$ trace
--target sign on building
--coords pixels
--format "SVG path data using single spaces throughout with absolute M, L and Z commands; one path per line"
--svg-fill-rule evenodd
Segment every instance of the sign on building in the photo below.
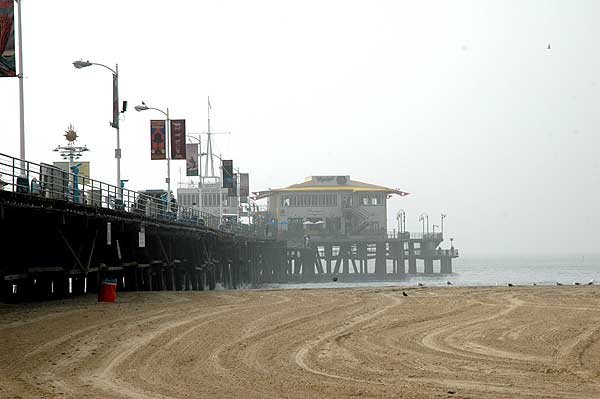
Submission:
M 90 178 L 90 161 L 82 161 L 80 162 L 73 162 L 76 164 L 80 164 L 79 169 L 78 177 L 80 178 L 79 183 L 85 185 L 89 183 L 85 180 Z M 64 171 L 69 173 L 73 173 L 69 168 L 69 162 L 64 162 L 53 162 L 53 166 L 54 166 Z

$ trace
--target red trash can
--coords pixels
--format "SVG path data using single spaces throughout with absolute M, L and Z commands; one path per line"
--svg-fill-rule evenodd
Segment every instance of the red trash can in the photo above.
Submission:
M 101 283 L 98 295 L 98 302 L 115 302 L 116 298 L 116 294 L 117 284 L 116 280 L 105 280 Z

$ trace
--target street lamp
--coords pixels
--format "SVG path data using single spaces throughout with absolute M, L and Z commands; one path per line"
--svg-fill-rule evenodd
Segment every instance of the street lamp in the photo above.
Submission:
M 107 66 L 99 63 L 95 63 L 88 61 L 79 60 L 73 62 L 73 66 L 78 69 L 79 69 L 95 65 L 103 67 L 109 70 L 113 76 L 113 121 L 109 124 L 116 129 L 117 137 L 117 146 L 115 150 L 115 157 L 117 161 L 117 170 L 116 185 L 119 195 L 122 199 L 121 180 L 120 160 L 121 158 L 120 137 L 119 114 L 118 106 L 119 108 L 118 85 L 118 65 L 117 63 L 114 70 Z M 126 111 L 125 101 L 122 112 Z
M 441 216 L 441 231 L 442 235 L 444 231 L 444 219 L 445 219 L 447 215 L 442 213 Z
M 398 212 L 396 216 L 396 217 L 398 224 L 398 229 L 399 233 L 403 233 L 405 228 L 405 210 L 401 208 Z
M 427 223 L 427 234 L 429 234 L 429 227 L 428 214 L 426 213 L 422 213 L 419 217 L 419 221 L 423 222 L 423 235 L 425 235 L 425 219 Z
M 170 170 L 170 158 L 171 160 L 170 151 L 170 126 L 169 110 L 167 107 L 165 111 L 153 107 L 149 107 L 142 101 L 141 105 L 137 105 L 133 108 L 138 112 L 149 110 L 154 110 L 160 112 L 166 116 L 166 125 L 165 142 L 166 146 L 165 151 L 166 151 L 167 167 L 167 176 L 166 181 L 168 189 L 167 190 L 167 207 L 170 207 L 171 197 Z

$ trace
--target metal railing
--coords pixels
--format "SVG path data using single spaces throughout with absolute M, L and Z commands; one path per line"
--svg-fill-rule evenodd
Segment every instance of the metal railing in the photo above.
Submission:
M 97 180 L 67 172 L 53 165 L 48 164 L 25 161 L 0 153 L 0 191 L 9 191 L 21 194 L 61 201 L 87 206 L 102 208 L 125 212 L 160 221 L 181 223 L 189 225 L 202 226 L 218 230 L 228 231 L 234 234 L 250 236 L 264 236 L 264 227 L 257 225 L 249 225 L 236 222 L 230 222 L 220 223 L 219 217 L 202 211 L 195 207 L 178 205 L 175 201 L 167 205 L 166 199 L 139 192 L 117 187 Z
M 388 231 L 387 234 L 389 239 L 396 239 L 400 238 L 400 239 L 423 240 L 430 240 L 437 241 L 435 240 L 443 241 L 443 234 L 438 232 L 434 233 L 409 232 L 404 232 L 400 233 L 392 231 L 392 232 Z

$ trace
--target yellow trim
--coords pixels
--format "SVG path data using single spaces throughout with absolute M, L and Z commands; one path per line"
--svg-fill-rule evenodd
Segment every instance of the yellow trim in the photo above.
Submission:
M 273 190 L 271 191 L 278 192 L 301 191 L 301 192 L 312 191 L 353 191 L 386 192 L 391 192 L 396 190 L 385 188 L 356 187 L 332 186 L 321 186 L 319 187 L 308 187 L 288 188 L 284 188 Z

